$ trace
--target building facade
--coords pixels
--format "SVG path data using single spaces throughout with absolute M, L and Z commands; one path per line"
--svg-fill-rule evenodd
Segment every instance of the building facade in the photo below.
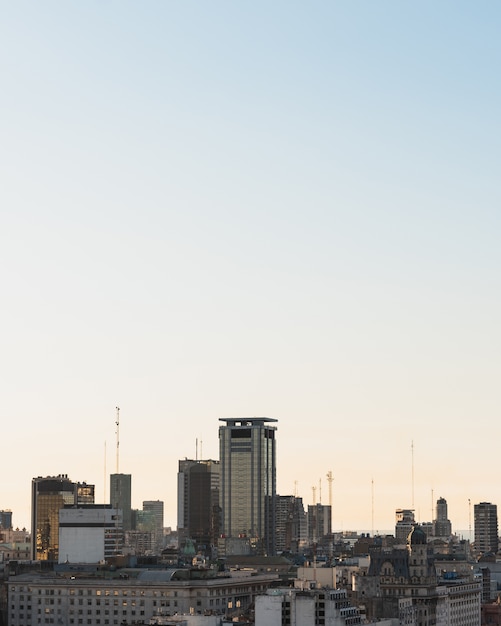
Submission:
M 307 514 L 308 538 L 311 544 L 319 542 L 326 536 L 331 534 L 332 530 L 331 525 L 331 506 L 317 503 L 313 505 L 308 505 Z
M 354 626 L 363 623 L 359 610 L 350 604 L 345 589 L 316 588 L 315 584 L 302 581 L 295 581 L 295 588 L 273 589 L 269 590 L 266 595 L 257 596 L 256 603 L 255 624 L 261 626 Z
M 476 555 L 479 556 L 489 553 L 497 554 L 498 548 L 498 528 L 497 505 L 486 502 L 482 502 L 474 505 L 474 550 Z
M 181 542 L 192 539 L 197 548 L 207 554 L 211 554 L 211 547 L 215 545 L 220 532 L 220 508 L 219 504 L 220 470 L 220 462 L 213 460 L 197 460 L 185 459 L 178 462 L 178 504 L 177 508 L 178 518 L 177 527 Z
M 222 512 L 222 533 L 228 537 L 249 537 L 256 552 L 273 556 L 276 551 L 275 539 L 276 473 L 276 427 L 270 424 L 277 422 L 274 418 L 237 418 L 221 419 L 225 424 L 219 428 L 221 476 L 220 489 L 220 501 Z
M 209 613 L 230 618 L 242 614 L 252 606 L 258 594 L 265 593 L 269 586 L 277 580 L 276 575 L 208 577 L 204 572 L 174 570 L 144 571 L 136 577 L 106 578 L 86 577 L 82 574 L 63 576 L 18 575 L 7 583 L 8 599 L 8 626 L 45 626 L 61 624 L 68 626 L 118 626 L 122 624 L 147 624 L 157 615 L 169 616 L 187 614 L 201 615 Z
M 66 474 L 61 474 L 55 477 L 38 477 L 32 479 L 31 525 L 32 535 L 32 560 L 52 560 L 57 561 L 59 556 L 59 511 L 66 505 L 79 505 L 79 493 L 87 504 L 94 493 L 94 486 L 83 483 L 73 483 Z
M 131 499 L 131 474 L 116 473 L 110 475 L 110 502 L 112 507 L 122 511 L 123 528 L 125 532 L 133 529 Z
M 108 505 L 97 505 L 88 504 L 76 506 L 67 506 L 59 510 L 59 563 L 73 563 L 86 564 L 103 562 L 121 552 L 123 547 L 123 532 L 121 521 L 120 512 Z
M 449 538 L 452 534 L 452 526 L 450 521 L 448 518 L 448 512 L 447 501 L 442 497 L 437 500 L 436 507 L 436 518 L 434 524 L 434 535 L 437 537 Z
M 156 554 L 160 554 L 163 547 L 164 512 L 164 502 L 159 500 L 153 501 L 143 501 L 143 511 L 146 513 L 151 513 L 154 520 L 153 549 Z

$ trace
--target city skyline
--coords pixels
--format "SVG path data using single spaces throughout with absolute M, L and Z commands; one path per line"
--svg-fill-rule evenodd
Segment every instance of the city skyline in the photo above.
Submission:
M 30 488 L 33 477 L 64 475 L 96 485 L 96 502 L 109 501 L 109 476 L 115 472 L 115 406 L 120 406 L 120 472 L 132 475 L 132 508 L 147 500 L 163 500 L 165 525 L 176 527 L 177 460 L 187 457 L 219 458 L 218 419 L 269 414 L 278 420 L 276 492 L 282 496 L 296 493 L 311 505 L 313 486 L 328 503 L 327 472 L 332 472 L 332 529 L 379 531 L 393 528 L 396 508 L 414 508 L 418 521 L 429 521 L 437 498 L 446 498 L 453 532 L 468 532 L 474 503 L 501 501 L 497 477 L 497 442 L 501 433 L 499 409 L 501 191 L 498 180 L 501 139 L 499 119 L 500 4 L 445 1 L 441 3 L 288 2 L 139 3 L 125 2 L 67 4 L 5 3 L 0 26 L 0 50 L 5 61 L 2 75 L 0 177 L 1 357 L 0 362 L 2 435 L 0 509 L 12 509 L 14 526 L 30 526 Z

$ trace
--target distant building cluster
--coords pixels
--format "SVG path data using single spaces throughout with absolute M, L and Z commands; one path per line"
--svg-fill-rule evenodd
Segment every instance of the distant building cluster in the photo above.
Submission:
M 501 563 L 499 556 L 497 505 L 486 502 L 474 504 L 474 543 L 454 535 L 445 498 L 436 501 L 435 520 L 417 523 L 413 509 L 396 508 L 394 534 L 372 536 L 353 532 L 333 532 L 331 503 L 315 502 L 305 508 L 299 496 L 276 493 L 276 447 L 277 419 L 255 418 L 223 418 L 219 427 L 219 459 L 179 459 L 177 489 L 177 529 L 164 529 L 164 503 L 160 500 L 143 501 L 142 510 L 132 509 L 132 474 L 111 473 L 109 502 L 95 503 L 95 485 L 72 481 L 66 474 L 32 478 L 31 532 L 14 530 L 11 510 L 0 510 L 0 626 L 39 626 L 62 624 L 69 626 L 125 626 L 129 624 L 160 624 L 188 626 L 221 626 L 237 621 L 260 626 L 347 626 L 376 622 L 383 626 L 475 626 L 501 624 Z

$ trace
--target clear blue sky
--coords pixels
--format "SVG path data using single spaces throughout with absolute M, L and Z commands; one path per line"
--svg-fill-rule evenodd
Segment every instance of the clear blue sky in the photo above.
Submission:
M 0 508 L 12 508 L 14 525 L 29 526 L 31 477 L 66 473 L 74 480 L 94 482 L 101 502 L 106 474 L 115 469 L 115 405 L 121 406 L 120 471 L 133 474 L 133 507 L 148 499 L 165 500 L 165 525 L 176 526 L 176 461 L 195 455 L 197 437 L 204 457 L 217 458 L 219 417 L 268 415 L 278 419 L 278 491 L 284 495 L 297 491 L 309 504 L 322 479 L 322 502 L 328 502 L 327 471 L 333 471 L 333 528 L 392 529 L 396 508 L 414 506 L 419 521 L 431 520 L 433 499 L 447 498 L 453 529 L 468 529 L 468 500 L 501 503 L 498 476 L 500 343 L 500 215 L 501 8 L 498 2 L 212 2 L 176 2 L 3 2 L 0 26 L 1 77 L 0 128 L 1 394 Z

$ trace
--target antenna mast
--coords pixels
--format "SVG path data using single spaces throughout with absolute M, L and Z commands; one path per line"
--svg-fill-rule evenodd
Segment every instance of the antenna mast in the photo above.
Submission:
M 116 410 L 116 423 L 115 421 L 116 427 L 116 473 L 119 474 L 119 417 L 120 409 L 117 405 Z
M 412 471 L 412 509 L 414 509 L 414 444 L 412 439 L 411 446 L 411 451 Z
M 371 529 L 372 533 L 372 537 L 374 537 L 374 480 L 372 477 L 371 482 L 371 517 L 372 527 Z

